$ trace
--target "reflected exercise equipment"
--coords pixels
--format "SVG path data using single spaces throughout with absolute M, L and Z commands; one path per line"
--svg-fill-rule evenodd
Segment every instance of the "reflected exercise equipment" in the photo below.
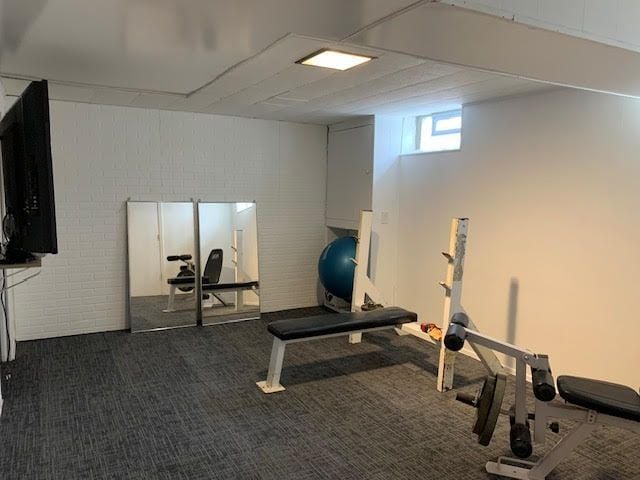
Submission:
M 200 257 L 202 261 L 201 288 L 203 297 L 202 306 L 202 315 L 203 325 L 258 318 L 260 309 L 259 302 L 258 253 L 256 207 L 255 203 L 216 203 L 198 202 L 198 227 L 200 250 Z
M 192 255 L 186 254 L 181 255 L 171 255 L 167 257 L 167 261 L 171 262 L 178 261 L 182 261 L 184 265 L 180 265 L 179 269 L 179 273 L 173 278 L 169 280 L 169 284 L 172 281 L 186 277 L 195 277 L 195 265 L 192 261 Z M 194 286 L 184 286 L 182 287 L 178 287 L 180 291 L 185 292 L 189 292 L 193 290 Z
M 260 313 L 256 203 L 131 202 L 127 203 L 129 283 L 129 318 L 132 332 L 136 332 L 258 318 Z M 215 321 L 201 321 L 214 317 Z
M 169 283 L 174 278 L 179 282 L 193 277 L 196 270 L 196 250 L 194 228 L 194 205 L 190 202 L 136 202 L 132 201 L 127 203 L 129 285 L 129 319 L 132 332 L 137 332 L 196 325 L 197 319 L 196 311 L 197 299 L 193 282 L 179 285 L 179 289 L 172 294 L 180 299 L 180 308 L 170 312 L 164 312 L 171 289 Z
M 177 276 L 167 280 L 170 290 L 169 298 L 167 308 L 163 312 L 168 313 L 175 311 L 175 298 L 176 290 L 184 292 L 192 292 L 195 288 L 195 264 L 187 261 L 186 265 L 180 266 L 181 270 Z M 212 249 L 208 256 L 203 273 L 202 282 L 203 291 L 208 286 L 216 286 L 218 285 L 223 263 L 223 249 Z M 208 300 L 212 297 L 216 300 L 223 306 L 229 305 L 220 296 L 215 293 L 203 293 L 202 300 Z M 185 261 L 191 259 L 191 255 L 184 255 L 180 256 L 171 256 L 166 259 L 170 261 L 177 259 Z M 206 307 L 213 307 L 215 302 L 213 302 Z M 214 289 L 212 287 L 209 291 Z M 189 257 L 188 259 L 183 257 Z

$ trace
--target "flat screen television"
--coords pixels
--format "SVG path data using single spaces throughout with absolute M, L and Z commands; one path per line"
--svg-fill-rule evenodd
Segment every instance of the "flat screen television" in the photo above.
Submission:
M 2 156 L 2 172 L 4 189 L 5 215 L 2 223 L 6 244 L 3 263 L 24 262 L 46 253 L 58 253 L 57 241 L 50 134 L 48 86 L 46 81 L 37 81 L 30 84 L 0 122 L 0 140 Z

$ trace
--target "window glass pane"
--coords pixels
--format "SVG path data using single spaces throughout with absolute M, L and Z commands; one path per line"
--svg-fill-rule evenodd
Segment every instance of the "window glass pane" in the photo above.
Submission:
M 461 116 L 448 117 L 450 118 L 439 119 L 436 121 L 435 130 L 437 132 L 453 130 L 461 130 Z
M 236 204 L 236 212 L 238 213 L 250 208 L 254 205 L 253 203 L 239 202 L 237 203 Z
M 460 112 L 451 112 L 455 115 L 447 114 L 448 113 L 421 117 L 419 125 L 419 141 L 418 150 L 424 152 L 434 152 L 460 149 L 462 120 Z M 438 118 L 439 116 L 445 118 Z

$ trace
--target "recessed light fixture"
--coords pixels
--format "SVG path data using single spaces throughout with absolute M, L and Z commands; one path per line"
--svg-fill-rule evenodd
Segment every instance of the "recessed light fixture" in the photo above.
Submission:
M 344 52 L 328 49 L 323 49 L 295 62 L 300 64 L 340 70 L 344 71 L 364 63 L 368 62 L 376 57 L 374 57 Z

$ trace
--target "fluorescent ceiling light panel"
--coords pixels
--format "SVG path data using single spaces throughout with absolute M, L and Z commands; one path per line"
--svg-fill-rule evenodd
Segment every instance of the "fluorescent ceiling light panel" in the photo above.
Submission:
M 374 58 L 373 57 L 349 53 L 326 49 L 317 52 L 296 62 L 300 64 L 340 70 L 344 71 L 364 63 L 368 62 Z

